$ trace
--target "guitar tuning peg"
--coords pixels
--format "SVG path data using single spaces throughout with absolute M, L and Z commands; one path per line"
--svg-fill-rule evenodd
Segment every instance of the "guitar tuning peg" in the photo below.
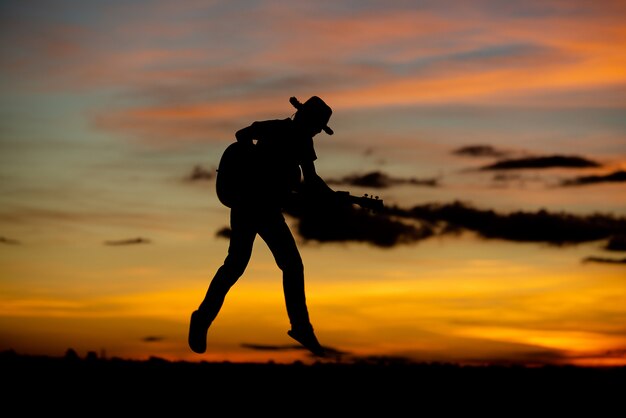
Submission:
M 379 196 L 375 196 L 375 199 L 378 200 L 379 198 Z
M 366 193 L 365 192 L 364 197 L 368 197 L 368 194 Z

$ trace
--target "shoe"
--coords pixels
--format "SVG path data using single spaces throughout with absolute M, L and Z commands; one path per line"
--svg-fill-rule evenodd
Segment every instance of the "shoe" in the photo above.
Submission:
M 196 310 L 191 315 L 188 339 L 188 343 L 191 350 L 199 354 L 205 353 L 206 349 L 206 344 L 207 334 L 210 323 L 206 319 L 202 317 L 200 312 Z
M 286 333 L 292 338 L 298 342 L 316 356 L 321 357 L 325 357 L 326 354 L 324 348 L 320 345 L 312 329 L 306 330 L 291 329 Z

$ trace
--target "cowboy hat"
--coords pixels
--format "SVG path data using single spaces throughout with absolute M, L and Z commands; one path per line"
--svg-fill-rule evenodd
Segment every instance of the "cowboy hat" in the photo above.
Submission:
M 292 105 L 299 111 L 301 111 L 313 119 L 320 121 L 323 130 L 329 135 L 333 135 L 334 131 L 329 127 L 327 125 L 332 114 L 332 110 L 322 99 L 317 96 L 313 96 L 304 103 L 302 103 L 295 97 L 291 97 L 289 100 Z

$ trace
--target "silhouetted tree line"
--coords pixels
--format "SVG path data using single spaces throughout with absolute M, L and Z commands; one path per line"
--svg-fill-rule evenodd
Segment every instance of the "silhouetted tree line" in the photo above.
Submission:
M 288 364 L 266 363 L 200 362 L 170 361 L 154 357 L 143 361 L 100 357 L 93 351 L 82 358 L 70 348 L 63 357 L 29 356 L 10 351 L 0 353 L 0 368 L 4 385 L 4 408 L 22 413 L 32 412 L 61 413 L 65 416 L 85 416 L 111 414 L 127 416 L 151 413 L 182 415 L 194 412 L 209 416 L 270 412 L 274 415 L 291 416 L 302 413 L 333 414 L 337 413 L 397 415 L 409 411 L 421 414 L 423 408 L 439 408 L 439 412 L 464 411 L 497 411 L 504 405 L 517 411 L 534 411 L 540 405 L 543 411 L 552 407 L 561 412 L 574 405 L 580 410 L 586 405 L 594 408 L 595 415 L 620 403 L 626 379 L 626 367 L 597 368 L 566 366 L 523 367 L 519 366 L 465 366 L 443 363 L 414 363 L 401 359 L 382 357 L 365 358 L 351 363 L 321 362 L 306 364 L 298 361 Z

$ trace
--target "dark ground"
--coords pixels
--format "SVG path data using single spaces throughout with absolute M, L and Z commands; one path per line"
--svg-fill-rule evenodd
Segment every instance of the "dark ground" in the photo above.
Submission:
M 363 363 L 324 363 L 306 364 L 173 362 L 155 358 L 145 361 L 102 359 L 93 356 L 82 359 L 73 355 L 58 358 L 20 355 L 11 351 L 0 353 L 0 367 L 4 410 L 15 411 L 11 416 L 55 415 L 60 412 L 66 416 L 128 416 L 153 414 L 179 416 L 194 415 L 199 417 L 236 416 L 248 413 L 277 416 L 343 415 L 347 418 L 357 415 L 410 416 L 446 416 L 459 413 L 486 414 L 502 417 L 570 412 L 592 417 L 617 416 L 622 414 L 626 405 L 626 367 L 604 368 L 586 368 L 567 366 L 524 367 L 516 366 L 460 366 L 448 364 L 396 364 L 384 361 Z

